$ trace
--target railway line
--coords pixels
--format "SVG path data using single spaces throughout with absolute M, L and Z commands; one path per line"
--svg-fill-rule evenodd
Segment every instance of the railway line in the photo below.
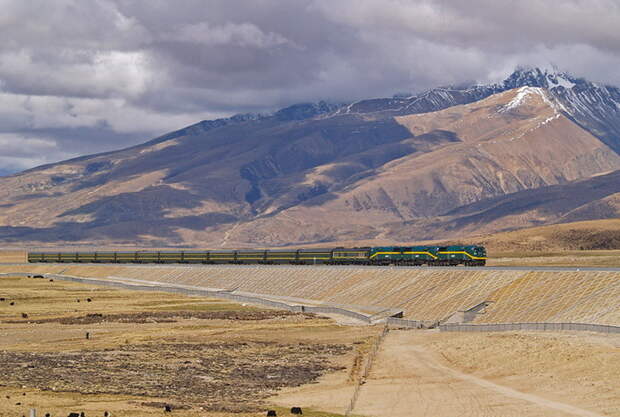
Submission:
M 226 264 L 247 265 L 317 265 L 321 264 L 334 265 L 365 265 L 386 266 L 390 265 L 409 266 L 485 266 L 487 258 L 486 250 L 483 246 L 467 245 L 452 245 L 448 246 L 380 246 L 376 247 L 293 249 L 250 249 L 228 250 L 134 251 L 115 251 L 29 252 L 26 259 L 31 263 L 92 263 L 117 263 L 130 264 L 139 263 L 170 264 L 177 263 L 222 265 Z
M 620 272 L 620 267 L 568 267 L 546 266 L 478 266 L 474 268 L 467 266 L 429 266 L 425 265 L 419 266 L 395 265 L 326 265 L 322 264 L 316 265 L 300 265 L 278 264 L 267 265 L 259 264 L 247 264 L 243 265 L 231 264 L 196 264 L 176 263 L 157 264 L 125 263 L 121 264 L 117 263 L 83 263 L 67 262 L 59 263 L 47 262 L 42 264 L 22 263 L 9 262 L 5 263 L 0 262 L 0 265 L 17 265 L 21 266 L 25 265 L 38 266 L 46 265 L 85 266 L 117 266 L 121 265 L 142 268 L 160 268 L 164 267 L 185 268 L 210 268 L 208 267 L 250 269 L 259 268 L 291 268 L 325 270 L 332 269 L 387 270 L 421 270 L 444 271 L 504 271 L 559 272 Z

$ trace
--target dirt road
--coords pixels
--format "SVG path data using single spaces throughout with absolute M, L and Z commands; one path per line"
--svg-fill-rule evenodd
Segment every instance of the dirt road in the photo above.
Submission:
M 362 387 L 358 401 L 354 411 L 356 415 L 403 417 L 407 416 L 450 417 L 458 416 L 487 417 L 564 417 L 569 416 L 604 417 L 593 411 L 580 408 L 575 404 L 549 399 L 536 394 L 536 387 L 532 386 L 530 392 L 524 392 L 449 368 L 438 354 L 425 347 L 423 342 L 424 334 L 419 332 L 392 331 L 385 339 L 369 378 Z

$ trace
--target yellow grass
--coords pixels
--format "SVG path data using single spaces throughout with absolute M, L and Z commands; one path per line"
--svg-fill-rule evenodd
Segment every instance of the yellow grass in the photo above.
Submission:
M 523 229 L 479 237 L 478 239 L 494 252 L 526 253 L 531 252 L 548 252 L 585 249 L 589 250 L 604 249 L 620 249 L 617 245 L 620 234 L 620 219 L 605 219 L 559 224 Z M 612 246 L 605 246 L 614 242 Z
M 420 415 L 437 417 L 480 416 L 554 417 L 575 415 L 582 416 L 620 416 L 620 395 L 617 389 L 617 376 L 620 372 L 620 362 L 617 357 L 620 352 L 620 336 L 570 333 L 531 333 L 519 332 L 487 334 L 475 333 L 441 333 L 425 331 L 403 331 L 391 330 L 383 341 L 368 377 L 362 386 L 353 412 L 360 415 L 375 416 L 407 417 Z M 338 407 L 332 400 L 344 391 L 333 378 L 326 378 L 322 384 L 285 390 L 273 399 L 277 402 L 295 402 L 303 406 L 316 407 L 329 411 Z
M 0 263 L 21 263 L 26 262 L 27 258 L 27 252 L 23 250 L 0 250 Z
M 220 343 L 224 346 L 251 346 L 240 350 L 227 348 L 221 352 L 241 362 L 264 356 L 264 348 L 285 352 L 299 345 L 310 346 L 325 344 L 352 346 L 362 343 L 378 331 L 373 327 L 340 327 L 330 320 L 302 315 L 289 315 L 273 310 L 266 310 L 200 297 L 188 297 L 165 293 L 117 290 L 98 286 L 28 278 L 0 278 L 0 296 L 6 299 L 0 306 L 0 353 L 21 355 L 25 352 L 43 357 L 72 353 L 77 355 L 118 350 L 130 353 L 141 346 L 163 346 L 160 354 L 140 356 L 147 368 L 164 357 L 176 354 L 174 348 L 166 350 L 166 346 L 196 346 Z M 83 411 L 88 415 L 103 415 L 103 411 L 110 411 L 113 416 L 153 416 L 162 414 L 162 407 L 152 407 L 142 403 L 161 403 L 184 404 L 179 398 L 107 392 L 104 382 L 100 393 L 92 394 L 87 393 L 92 386 L 83 386 L 80 392 L 65 387 L 77 387 L 74 382 L 62 378 L 48 386 L 58 386 L 56 390 L 42 390 L 33 385 L 8 383 L 0 378 L 0 417 L 28 414 L 29 408 L 36 408 L 40 416 L 49 411 L 53 415 L 66 415 L 71 411 Z M 118 322 L 108 319 L 95 323 L 62 324 L 58 322 L 36 323 L 41 320 L 71 319 L 82 318 L 88 314 L 102 314 L 106 317 L 122 314 L 132 317 L 145 313 L 148 319 L 142 322 Z M 266 314 L 274 317 L 261 320 L 202 319 L 191 314 L 229 314 Z M 320 353 L 323 363 L 349 368 L 353 366 L 355 352 L 351 351 L 342 356 Z M 224 416 L 240 414 L 200 410 L 200 404 L 188 402 L 190 409 L 173 411 L 176 416 Z M 175 317 L 172 322 L 153 322 L 148 315 L 173 314 L 190 314 L 186 317 Z M 272 408 L 269 403 L 263 401 L 258 410 L 241 414 L 251 416 L 264 415 L 264 410 Z M 305 409 L 304 415 L 318 417 L 330 417 L 338 415 L 313 412 Z M 70 374 L 71 366 L 53 371 Z M 258 403 L 262 387 L 257 385 L 256 392 Z M 309 350 L 307 360 L 315 360 Z M 280 408 L 278 415 L 289 415 Z M 349 370 L 345 369 L 338 372 L 346 374 Z M 42 370 L 42 377 L 50 370 Z M 87 331 L 91 337 L 87 340 L 85 336 Z M 201 358 L 189 358 L 192 362 Z

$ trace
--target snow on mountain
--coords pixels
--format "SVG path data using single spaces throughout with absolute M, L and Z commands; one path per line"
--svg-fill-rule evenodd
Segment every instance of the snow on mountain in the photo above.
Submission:
M 560 73 L 536 69 L 519 69 L 498 84 L 436 88 L 417 95 L 362 100 L 340 106 L 322 102 L 296 104 L 270 114 L 245 114 L 223 119 L 203 121 L 134 147 L 45 166 L 0 179 L 0 241 L 75 241 L 144 242 L 150 245 L 224 243 L 254 246 L 363 239 L 387 236 L 408 240 L 475 232 L 483 225 L 488 231 L 558 221 L 558 215 L 618 192 L 617 174 L 604 177 L 605 193 L 588 195 L 586 182 L 572 203 L 553 205 L 536 193 L 492 207 L 494 199 L 544 187 L 560 187 L 620 170 L 620 90 Z M 489 216 L 472 213 L 460 218 L 459 208 L 474 203 L 478 211 L 491 210 Z M 579 214 L 593 219 L 607 202 Z M 436 216 L 444 216 L 445 228 L 437 226 Z M 614 205 L 605 212 L 608 217 L 619 211 Z
M 391 117 L 412 114 L 433 112 L 457 105 L 467 104 L 507 90 L 525 87 L 543 89 L 547 91 L 546 98 L 555 109 L 562 112 L 597 137 L 616 152 L 620 153 L 620 88 L 596 84 L 560 71 L 553 71 L 537 68 L 519 68 L 503 81 L 498 83 L 465 87 L 445 87 L 435 88 L 414 96 L 406 97 L 379 98 L 359 101 L 338 108 L 332 115 L 357 114 L 371 113 Z M 528 94 L 539 90 L 527 90 Z
M 257 120 L 272 119 L 282 122 L 292 122 L 317 118 L 335 117 L 349 115 L 361 115 L 373 113 L 373 117 L 391 117 L 412 114 L 433 112 L 457 105 L 467 104 L 507 90 L 524 87 L 540 88 L 548 91 L 545 97 L 553 107 L 570 117 L 620 154 L 620 88 L 596 84 L 560 71 L 535 68 L 519 68 L 501 82 L 492 84 L 480 84 L 462 87 L 438 87 L 416 95 L 359 100 L 351 103 L 337 104 L 324 102 L 295 104 L 269 114 L 242 114 L 223 119 L 202 121 L 196 124 L 156 139 L 152 142 L 158 142 L 189 134 L 200 134 L 215 128 Z
M 519 88 L 516 97 L 506 105 L 500 108 L 499 112 L 507 112 L 516 108 L 526 103 L 528 99 L 533 95 L 538 95 L 543 98 L 544 101 L 550 104 L 543 89 L 539 87 L 529 87 L 527 86 Z

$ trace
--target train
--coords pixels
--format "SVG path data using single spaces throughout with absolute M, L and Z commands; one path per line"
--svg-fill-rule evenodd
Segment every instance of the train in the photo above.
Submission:
M 346 248 L 342 247 L 321 249 L 315 248 L 294 249 L 260 250 L 245 249 L 235 250 L 198 250 L 126 251 L 64 252 L 28 252 L 28 263 L 121 263 L 152 264 L 266 264 L 313 265 L 325 264 L 332 265 L 359 265 L 446 266 L 485 266 L 487 258 L 486 250 L 483 246 L 471 245 L 453 245 L 451 246 L 390 246 Z

